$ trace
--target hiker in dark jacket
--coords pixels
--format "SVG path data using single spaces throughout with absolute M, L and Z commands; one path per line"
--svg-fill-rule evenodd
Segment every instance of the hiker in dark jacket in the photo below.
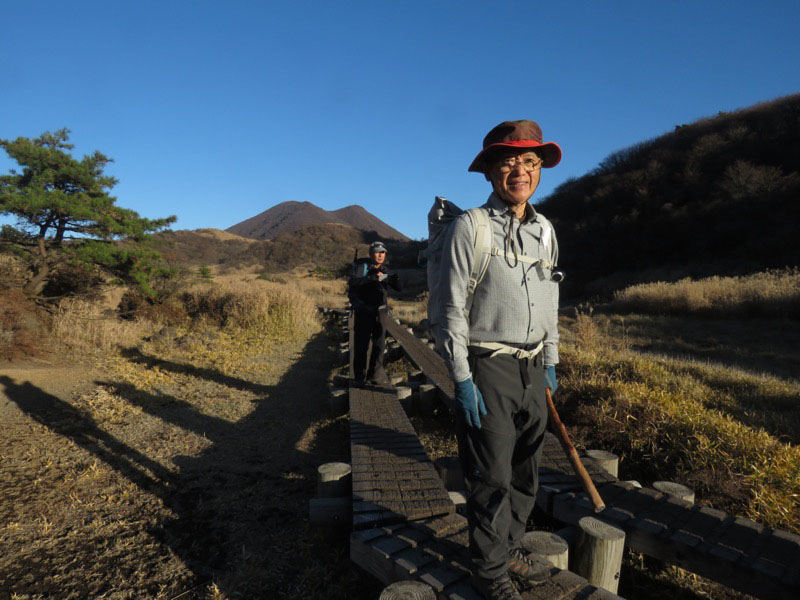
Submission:
M 483 173 L 494 190 L 480 210 L 485 212 L 491 232 L 491 247 L 479 251 L 491 253 L 487 270 L 470 299 L 470 280 L 477 257 L 475 228 L 468 214 L 458 217 L 449 229 L 443 246 L 441 268 L 441 348 L 455 385 L 455 406 L 460 459 L 466 483 L 470 552 L 474 568 L 473 584 L 485 598 L 496 600 L 522 600 L 510 575 L 528 585 L 545 582 L 550 565 L 531 560 L 520 544 L 537 492 L 539 462 L 547 420 L 545 389 L 557 390 L 555 366 L 558 362 L 558 336 L 557 321 L 559 273 L 553 270 L 559 256 L 553 227 L 529 202 L 538 185 L 542 167 L 554 167 L 561 159 L 561 150 L 555 143 L 543 143 L 540 127 L 530 120 L 503 122 L 488 133 L 469 171 Z
M 377 241 L 370 244 L 368 261 L 356 265 L 356 271 L 351 278 L 348 287 L 348 296 L 354 311 L 354 337 L 353 370 L 356 385 L 362 385 L 367 381 L 374 384 L 388 384 L 388 379 L 384 371 L 383 356 L 385 345 L 385 330 L 380 321 L 379 310 L 386 308 L 387 285 L 397 291 L 401 289 L 398 275 L 391 273 L 385 264 L 387 253 L 383 242 Z M 367 362 L 370 339 L 372 343 L 372 349 Z

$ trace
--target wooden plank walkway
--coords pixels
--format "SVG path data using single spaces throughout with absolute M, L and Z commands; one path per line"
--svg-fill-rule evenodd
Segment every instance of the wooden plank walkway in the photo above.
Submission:
M 607 506 L 606 510 L 597 514 L 573 473 L 556 437 L 548 433 L 545 443 L 540 471 L 540 483 L 537 505 L 560 521 L 575 524 L 583 516 L 595 516 L 626 531 L 626 544 L 634 550 L 675 565 L 756 597 L 768 599 L 800 599 L 800 536 L 786 531 L 771 529 L 755 522 L 716 510 L 669 497 L 652 488 L 638 488 L 612 478 L 590 458 L 582 459 Z M 452 404 L 453 388 L 442 359 L 423 342 L 417 339 L 388 315 L 383 318 L 387 331 L 397 339 L 412 360 L 440 390 L 444 398 Z
M 626 531 L 626 545 L 635 551 L 660 559 L 758 598 L 787 600 L 800 598 L 800 536 L 784 531 L 771 529 L 758 523 L 717 510 L 670 497 L 652 488 L 638 488 L 623 482 L 601 486 L 598 490 L 608 506 L 601 514 L 595 514 L 587 495 L 568 491 L 552 498 L 552 513 L 555 518 L 566 523 L 575 523 L 584 516 L 592 515 Z
M 353 527 L 357 529 L 395 522 L 418 519 L 453 513 L 455 508 L 440 478 L 417 436 L 393 389 L 374 386 L 359 388 L 351 385 L 349 389 L 353 503 Z
M 419 580 L 431 586 L 440 600 L 481 600 L 470 584 L 470 559 L 468 553 L 468 536 L 466 519 L 459 514 L 358 531 L 351 535 L 351 559 L 368 572 L 384 583 L 405 580 Z M 542 585 L 522 590 L 521 595 L 527 600 L 615 600 L 621 597 L 591 585 L 583 578 L 569 571 L 551 568 L 551 577 Z
M 419 339 L 392 318 L 391 313 L 384 311 L 381 315 L 381 320 L 387 332 L 396 339 L 411 360 L 441 392 L 448 405 L 451 405 L 454 397 L 454 386 L 444 362 L 441 357 L 428 347 L 426 343 Z

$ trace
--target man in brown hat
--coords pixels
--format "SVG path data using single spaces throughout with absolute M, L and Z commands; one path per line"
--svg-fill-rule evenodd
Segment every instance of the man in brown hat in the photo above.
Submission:
M 558 144 L 543 142 L 541 128 L 531 120 L 507 121 L 492 129 L 483 141 L 483 148 L 468 170 L 483 173 L 494 189 L 481 209 L 487 217 L 491 233 L 491 255 L 485 275 L 476 287 L 469 285 L 476 257 L 476 221 L 464 214 L 451 225 L 444 246 L 441 271 L 443 353 L 454 381 L 460 458 L 468 490 L 467 508 L 474 573 L 473 584 L 486 598 L 510 600 L 521 598 L 510 576 L 526 584 L 542 583 L 548 575 L 551 564 L 531 559 L 519 545 L 534 504 L 538 485 L 538 467 L 547 419 L 545 388 L 557 389 L 555 366 L 558 362 L 558 274 L 553 271 L 559 254 L 552 225 L 528 203 L 538 185 L 542 167 L 553 167 L 562 159 Z

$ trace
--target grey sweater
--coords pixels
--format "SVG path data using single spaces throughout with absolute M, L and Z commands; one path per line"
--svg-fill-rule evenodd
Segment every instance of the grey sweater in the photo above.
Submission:
M 514 249 L 518 255 L 549 260 L 555 266 L 558 256 L 557 242 L 551 225 L 528 204 L 522 224 L 497 195 L 492 193 L 483 207 L 487 208 L 493 232 L 493 246 L 500 249 L 501 254 L 491 258 L 486 275 L 475 291 L 469 316 L 465 315 L 468 282 L 474 260 L 473 229 L 468 214 L 461 215 L 450 228 L 444 244 L 441 269 L 441 309 L 444 358 L 454 380 L 462 381 L 471 375 L 467 359 L 469 342 L 496 342 L 526 344 L 544 343 L 543 353 L 544 365 L 558 364 L 558 284 L 551 280 L 551 268 L 514 260 Z M 511 237 L 506 239 L 510 227 Z

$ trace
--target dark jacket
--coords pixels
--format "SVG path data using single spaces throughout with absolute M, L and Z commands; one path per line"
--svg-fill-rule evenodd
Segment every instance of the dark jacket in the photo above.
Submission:
M 348 286 L 348 297 L 353 307 L 357 310 L 365 310 L 369 312 L 377 312 L 377 308 L 386 304 L 387 287 L 391 287 L 398 292 L 402 288 L 397 274 L 392 272 L 384 265 L 379 266 L 373 263 L 364 263 L 356 266 L 356 271 L 350 279 Z

